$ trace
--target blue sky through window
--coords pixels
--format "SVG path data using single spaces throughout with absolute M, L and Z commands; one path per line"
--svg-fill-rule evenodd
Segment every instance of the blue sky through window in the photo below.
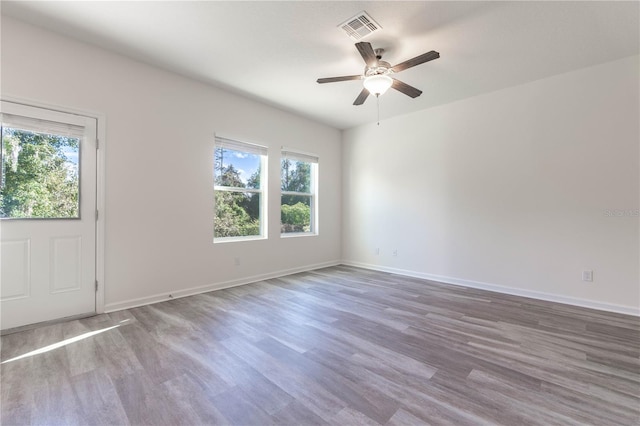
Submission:
M 222 166 L 226 168 L 231 164 L 238 171 L 241 181 L 246 185 L 251 176 L 259 169 L 260 163 L 260 157 L 259 155 L 243 152 L 227 149 L 219 149 L 217 151 L 222 151 Z M 216 169 L 215 173 L 216 177 L 220 175 L 220 170 Z

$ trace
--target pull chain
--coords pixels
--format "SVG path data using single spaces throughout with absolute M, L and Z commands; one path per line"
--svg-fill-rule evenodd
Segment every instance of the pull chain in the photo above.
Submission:
M 379 94 L 376 94 L 377 110 L 377 124 L 379 127 L 380 123 L 380 117 L 379 100 Z

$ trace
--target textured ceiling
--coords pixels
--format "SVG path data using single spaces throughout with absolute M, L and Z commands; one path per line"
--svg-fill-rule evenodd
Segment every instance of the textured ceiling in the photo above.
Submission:
M 384 59 L 394 64 L 433 49 L 441 53 L 441 58 L 399 73 L 396 77 L 422 90 L 422 96 L 413 99 L 392 90 L 380 98 L 380 114 L 382 119 L 423 109 L 639 53 L 640 35 L 640 2 L 401 2 L 393 1 L 359 2 L 342 1 L 254 2 L 185 1 L 153 2 L 57 2 L 3 1 L 1 13 L 211 84 L 339 128 L 347 128 L 376 120 L 376 101 L 371 96 L 363 106 L 351 105 L 361 89 L 360 80 L 320 85 L 314 81 L 318 78 L 362 73 L 364 64 L 352 40 L 336 26 L 364 9 L 381 25 L 383 29 L 362 40 L 385 49 Z

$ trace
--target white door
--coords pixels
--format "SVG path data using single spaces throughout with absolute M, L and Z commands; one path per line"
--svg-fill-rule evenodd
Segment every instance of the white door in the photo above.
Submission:
M 95 312 L 96 308 L 96 118 L 64 113 L 2 101 L 0 112 L 2 121 L 2 170 L 0 188 L 0 326 L 2 330 L 45 321 Z

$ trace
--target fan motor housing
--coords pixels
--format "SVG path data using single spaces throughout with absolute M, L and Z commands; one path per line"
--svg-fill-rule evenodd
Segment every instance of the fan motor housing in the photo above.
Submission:
M 364 72 L 364 76 L 391 74 L 393 71 L 390 64 L 386 61 L 378 60 L 377 65 L 373 67 L 366 66 Z

